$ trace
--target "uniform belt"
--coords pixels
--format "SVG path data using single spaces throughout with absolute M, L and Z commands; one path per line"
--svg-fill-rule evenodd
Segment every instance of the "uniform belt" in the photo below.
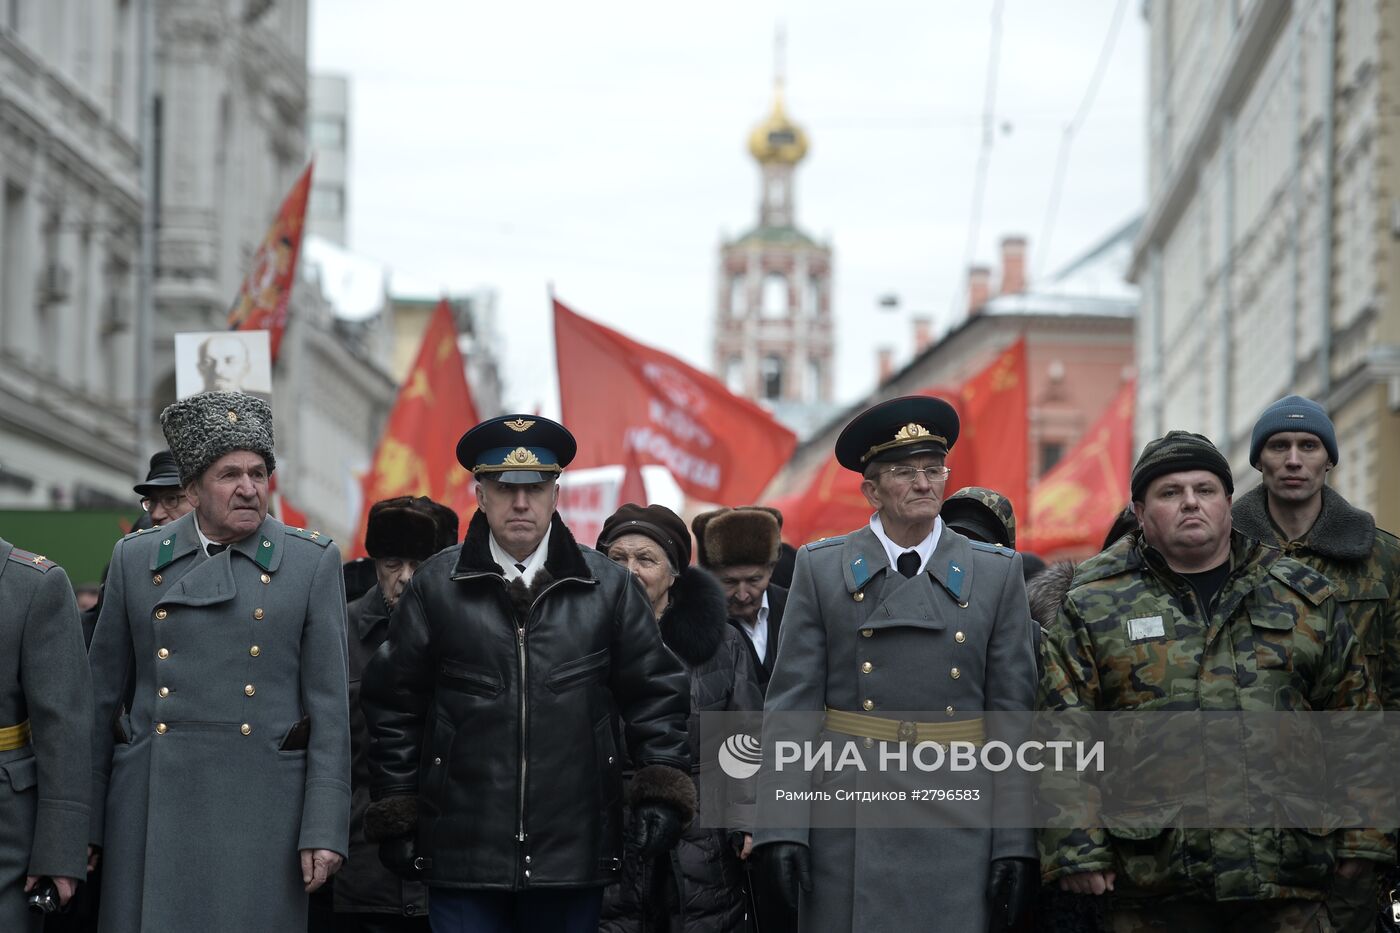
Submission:
M 0 728 L 0 752 L 22 748 L 29 744 L 31 733 L 30 722 L 27 720 L 13 726 Z
M 965 742 L 980 746 L 985 742 L 984 724 L 981 718 L 949 723 L 933 723 L 896 720 L 872 715 L 826 708 L 824 727 L 829 731 L 851 736 L 889 742 L 938 743 Z

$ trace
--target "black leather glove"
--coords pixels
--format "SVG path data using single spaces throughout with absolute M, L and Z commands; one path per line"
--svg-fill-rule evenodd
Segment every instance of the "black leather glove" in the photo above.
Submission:
M 1034 859 L 1014 858 L 1001 858 L 991 861 L 987 889 L 990 919 L 989 929 L 995 933 L 1011 929 L 1031 907 L 1037 892 L 1039 863 Z
M 634 841 L 644 859 L 653 858 L 671 851 L 680 839 L 682 828 L 681 814 L 673 807 L 661 802 L 644 802 L 634 806 L 632 812 L 631 830 Z
M 809 892 L 812 888 L 809 850 L 806 845 L 790 842 L 776 842 L 763 845 L 756 850 L 759 868 L 767 880 L 770 889 L 778 891 L 788 909 L 795 915 L 798 909 L 800 894 L 799 890 Z
M 405 880 L 420 880 L 425 877 L 427 869 L 431 866 L 431 859 L 417 856 L 415 839 L 411 836 L 403 836 L 380 841 L 378 853 L 381 863 L 394 874 Z

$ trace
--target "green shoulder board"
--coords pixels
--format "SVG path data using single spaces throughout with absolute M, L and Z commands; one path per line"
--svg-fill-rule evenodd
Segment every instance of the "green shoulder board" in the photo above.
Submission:
M 976 550 L 993 553 L 1009 558 L 1016 552 L 1001 545 L 969 540 L 970 546 Z
M 42 573 L 46 573 L 58 565 L 56 563 L 41 555 L 16 547 L 9 553 L 9 559 L 28 566 Z
M 844 543 L 846 535 L 839 535 L 822 539 L 818 541 L 806 544 L 805 548 L 810 551 L 813 551 L 825 548 L 838 544 Z
M 325 547 L 331 543 L 332 539 L 318 531 L 296 527 L 288 526 L 287 529 L 288 534 L 296 537 L 315 542 L 321 547 Z

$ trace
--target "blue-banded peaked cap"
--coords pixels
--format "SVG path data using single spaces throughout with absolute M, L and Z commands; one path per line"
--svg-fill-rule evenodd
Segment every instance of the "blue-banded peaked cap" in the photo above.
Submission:
M 457 444 L 456 455 L 462 466 L 479 477 L 488 475 L 502 483 L 525 484 L 543 482 L 557 476 L 574 458 L 577 448 L 575 439 L 564 426 L 552 420 L 535 415 L 508 414 L 482 422 L 466 432 Z
M 856 416 L 841 433 L 835 444 L 835 457 L 843 467 L 861 473 L 869 463 L 896 460 L 922 453 L 945 454 L 951 450 L 959 435 L 960 423 L 956 410 L 949 402 L 933 396 L 907 396 L 881 402 Z

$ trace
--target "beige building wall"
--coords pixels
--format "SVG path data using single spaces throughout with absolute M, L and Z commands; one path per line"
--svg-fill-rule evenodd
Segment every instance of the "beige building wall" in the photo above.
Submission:
M 1144 9 L 1149 25 L 1149 205 L 1129 276 L 1143 287 L 1137 354 L 1140 381 L 1137 432 L 1138 445 L 1175 427 L 1211 436 L 1231 460 L 1241 489 L 1254 485 L 1258 473 L 1247 463 L 1251 428 L 1264 407 L 1290 392 L 1316 398 L 1329 408 L 1339 429 L 1342 462 L 1332 479 L 1337 489 L 1388 527 L 1400 527 L 1400 496 L 1380 481 L 1381 453 L 1400 446 L 1400 310 L 1392 294 L 1400 209 L 1394 134 L 1397 124 L 1395 58 L 1400 11 L 1378 0 L 1239 0 L 1233 3 L 1151 0 Z

